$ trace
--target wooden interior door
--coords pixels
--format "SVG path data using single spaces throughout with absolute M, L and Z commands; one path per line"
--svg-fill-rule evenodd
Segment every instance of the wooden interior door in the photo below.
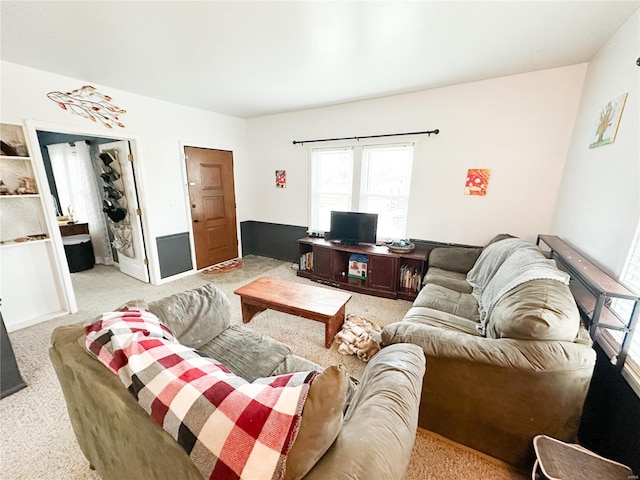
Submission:
M 238 246 L 235 197 L 233 170 L 233 154 L 229 151 L 192 147 L 185 147 L 187 174 L 197 269 L 201 269 L 231 259 L 238 257 Z

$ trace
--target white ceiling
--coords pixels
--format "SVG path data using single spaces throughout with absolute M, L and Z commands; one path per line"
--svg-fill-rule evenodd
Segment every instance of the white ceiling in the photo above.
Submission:
M 320 1 L 245 2 L 241 1 L 162 1 L 140 2 L 104 1 L 1 1 L 1 59 L 147 96 L 245 118 L 407 92 L 587 62 L 640 5 L 640 1 L 573 1 L 330 2 Z M 71 90 L 82 86 L 74 84 L 54 87 Z

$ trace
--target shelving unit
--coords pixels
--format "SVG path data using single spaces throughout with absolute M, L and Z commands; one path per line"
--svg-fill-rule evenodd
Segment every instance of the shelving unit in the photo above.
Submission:
M 615 358 L 616 368 L 622 369 L 631 344 L 633 335 L 637 325 L 640 313 L 640 295 L 630 290 L 557 237 L 552 235 L 538 235 L 537 245 L 548 248 L 550 255 L 558 262 L 558 267 L 570 274 L 570 288 L 592 338 L 596 341 L 599 337 L 599 329 L 607 329 L 621 332 L 623 336 L 620 348 Z M 619 299 L 632 302 L 631 315 L 625 319 L 618 316 L 610 307 L 612 299 Z
M 416 277 L 421 279 L 425 272 L 428 250 L 419 248 L 407 253 L 391 253 L 386 246 L 366 245 L 344 245 L 319 238 L 306 237 L 298 240 L 299 248 L 299 266 L 298 275 L 325 284 L 344 289 L 381 297 L 414 300 L 420 290 L 416 283 L 408 287 L 400 273 L 406 269 L 412 269 Z M 349 262 L 352 254 L 367 255 L 367 268 L 366 279 L 348 277 Z
M 2 315 L 8 332 L 50 319 L 65 313 L 70 307 L 61 288 L 62 280 L 53 266 L 58 265 L 60 261 L 59 255 L 52 239 L 52 220 L 48 218 L 45 197 L 41 194 L 48 191 L 43 163 L 35 163 L 22 125 L 1 122 L 0 127 L 0 138 L 2 142 L 0 156 L 0 258 L 0 296 L 2 300 Z
M 3 124 L 0 127 L 2 143 L 2 151 L 0 157 L 0 210 L 0 247 L 22 241 L 42 240 L 42 236 L 49 238 L 44 215 L 44 210 L 35 178 L 34 169 L 21 125 Z

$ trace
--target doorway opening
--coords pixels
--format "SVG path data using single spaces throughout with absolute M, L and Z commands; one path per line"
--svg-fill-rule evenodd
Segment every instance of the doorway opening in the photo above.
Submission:
M 59 227 L 70 274 L 93 268 L 93 264 L 105 264 L 143 282 L 149 282 L 149 271 L 141 219 L 134 167 L 132 160 L 130 140 L 48 130 L 35 128 L 55 211 L 56 218 L 50 223 Z

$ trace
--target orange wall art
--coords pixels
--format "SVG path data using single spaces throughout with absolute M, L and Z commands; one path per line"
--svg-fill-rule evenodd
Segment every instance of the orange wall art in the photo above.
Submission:
M 465 183 L 465 195 L 485 196 L 487 191 L 490 175 L 490 169 L 468 169 L 468 171 Z

